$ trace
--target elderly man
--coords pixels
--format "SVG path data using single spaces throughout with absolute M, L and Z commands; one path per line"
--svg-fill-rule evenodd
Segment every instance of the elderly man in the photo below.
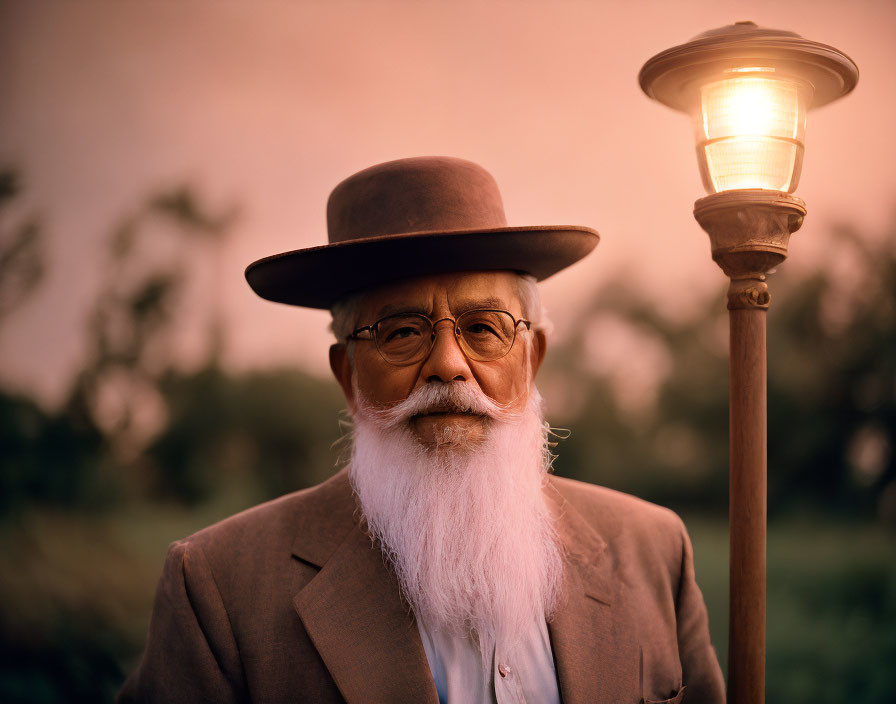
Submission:
M 329 245 L 269 257 L 251 265 L 246 275 L 255 292 L 272 301 L 331 309 L 336 337 L 329 359 L 355 423 L 348 466 L 322 484 L 241 513 L 172 545 L 160 580 L 144 659 L 119 696 L 121 701 L 185 702 L 544 703 L 722 702 L 722 676 L 709 638 L 706 609 L 695 580 L 690 542 L 682 523 L 672 512 L 613 491 L 551 476 L 547 427 L 533 380 L 547 348 L 536 282 L 583 258 L 598 243 L 595 231 L 582 227 L 507 227 L 497 186 L 482 167 L 460 159 L 431 157 L 394 161 L 364 170 L 339 184 L 328 201 Z

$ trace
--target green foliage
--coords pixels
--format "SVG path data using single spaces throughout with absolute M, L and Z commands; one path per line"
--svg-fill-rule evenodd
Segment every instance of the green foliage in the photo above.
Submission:
M 838 284 L 828 272 L 818 272 L 800 281 L 792 281 L 781 297 L 780 312 L 769 319 L 769 405 L 770 505 L 777 509 L 793 501 L 812 502 L 847 511 L 873 510 L 896 480 L 896 280 L 896 237 L 886 239 L 879 246 L 870 246 L 853 230 L 843 227 L 836 232 L 835 256 L 851 255 L 855 262 L 850 283 Z
M 71 405 L 56 413 L 47 413 L 29 399 L 0 393 L 0 455 L 3 459 L 3 467 L 0 473 L 0 516 L 20 511 L 34 503 L 66 507 L 77 506 L 96 509 L 113 501 L 116 482 L 108 474 L 105 439 L 88 416 Z
M 190 503 L 208 499 L 224 484 L 238 482 L 252 495 L 264 500 L 319 482 L 332 473 L 337 454 L 330 447 L 337 438 L 337 416 L 344 402 L 334 384 L 315 379 L 297 371 L 266 371 L 237 376 L 226 375 L 216 368 L 208 368 L 194 375 L 171 375 L 162 381 L 161 388 L 168 405 L 170 417 L 168 426 L 151 444 L 146 454 L 153 466 L 155 479 L 153 485 L 156 493 Z
M 570 439 L 560 444 L 555 468 L 558 474 L 608 486 L 680 509 L 698 506 L 705 510 L 723 512 L 727 510 L 727 384 L 727 351 L 717 343 L 717 332 L 724 307 L 714 298 L 694 319 L 674 323 L 660 316 L 640 294 L 623 282 L 613 282 L 597 293 L 576 324 L 577 334 L 550 353 L 545 375 L 550 377 L 559 373 L 586 380 L 579 387 L 585 398 L 580 411 L 563 419 L 563 424 L 573 430 Z M 620 402 L 614 369 L 595 373 L 589 366 L 589 345 L 586 337 L 592 321 L 608 317 L 620 321 L 623 328 L 632 330 L 634 343 L 628 355 L 639 356 L 638 339 L 659 345 L 668 352 L 669 369 L 659 380 L 654 407 L 630 412 Z
M 194 504 L 228 492 L 241 495 L 246 505 L 318 482 L 330 474 L 337 456 L 330 446 L 338 437 L 337 417 L 343 401 L 336 387 L 294 370 L 269 371 L 240 375 L 225 374 L 218 365 L 220 322 L 211 311 L 207 361 L 198 371 L 180 371 L 171 344 L 176 334 L 178 303 L 184 294 L 191 249 L 211 260 L 210 248 L 219 246 L 234 218 L 233 211 L 211 215 L 188 188 L 179 187 L 152 196 L 143 207 L 120 223 L 110 240 L 106 270 L 88 325 L 89 355 L 63 408 L 47 412 L 29 400 L 0 395 L 0 445 L 5 469 L 0 477 L 0 515 L 21 511 L 33 504 L 94 508 L 129 497 L 161 498 Z M 0 263 L 11 270 L 44 270 L 35 241 L 18 236 L 0 255 Z M 164 416 L 161 428 L 143 431 L 136 419 L 148 404 L 156 404 Z M 10 173 L 0 174 L 0 199 L 17 194 L 17 183 Z M 173 244 L 166 257 L 152 255 L 160 245 L 158 227 L 165 226 Z
M 892 664 L 896 659 L 896 631 L 891 626 L 896 620 L 896 542 L 881 526 L 835 521 L 821 514 L 809 514 L 770 523 L 768 536 L 767 647 L 766 701 L 799 704 L 858 702 L 865 704 L 885 704 L 891 701 L 896 679 Z M 724 522 L 695 516 L 685 517 L 694 545 L 697 577 L 708 606 L 712 638 L 724 670 L 727 656 L 728 582 L 727 527 Z
M 850 276 L 846 284 L 824 270 L 803 275 L 783 273 L 772 282 L 773 300 L 768 316 L 769 507 L 772 515 L 808 504 L 847 514 L 878 512 L 896 519 L 886 497 L 896 492 L 896 296 L 896 235 L 873 246 L 853 231 L 842 227 L 832 236 L 832 245 L 839 253 L 850 252 Z M 567 341 L 547 365 L 546 376 L 572 375 L 588 381 L 577 388 L 585 395 L 580 412 L 562 419 L 573 431 L 571 439 L 561 445 L 555 467 L 560 474 L 608 485 L 681 509 L 691 507 L 722 511 L 727 509 L 728 421 L 728 361 L 724 333 L 727 315 L 722 294 L 689 320 L 672 322 L 663 318 L 627 284 L 616 281 L 597 294 L 576 325 L 580 333 Z M 658 387 L 656 404 L 649 412 L 633 415 L 622 408 L 614 392 L 613 371 L 596 374 L 590 369 L 586 333 L 592 320 L 612 315 L 625 326 L 662 343 L 671 362 Z M 629 352 L 636 357 L 643 351 L 635 344 Z
M 216 502 L 200 509 L 170 509 L 165 506 L 137 504 L 92 514 L 35 509 L 0 524 L 0 602 L 0 702 L 111 702 L 126 673 L 134 668 L 145 638 L 155 586 L 168 543 L 240 509 L 244 504 Z
M 112 701 L 125 674 L 118 658 L 124 644 L 119 633 L 92 619 L 76 613 L 60 613 L 49 632 L 31 640 L 16 639 L 12 641 L 0 634 L 0 698 L 4 701 L 20 704 L 43 703 Z

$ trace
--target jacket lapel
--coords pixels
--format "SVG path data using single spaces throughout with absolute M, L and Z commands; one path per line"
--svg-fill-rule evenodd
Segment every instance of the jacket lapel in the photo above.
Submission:
M 293 546 L 293 555 L 322 569 L 294 598 L 295 609 L 345 700 L 350 704 L 438 702 L 437 694 L 414 617 L 401 598 L 397 582 L 378 549 L 357 523 L 355 505 L 345 470 L 324 484 L 313 509 L 307 514 Z M 606 543 L 550 482 L 545 492 L 567 555 L 563 602 L 548 625 L 563 704 L 596 704 L 626 701 L 637 688 L 638 645 L 622 617 L 615 567 Z
M 594 704 L 627 701 L 630 693 L 637 690 L 636 675 L 639 650 L 636 641 L 620 617 L 618 585 L 613 576 L 614 564 L 606 543 L 569 503 L 550 484 L 546 492 L 557 520 L 557 528 L 568 554 L 563 601 L 548 627 L 557 668 L 561 698 L 564 704 Z
M 319 518 L 324 523 L 316 526 L 317 536 L 328 535 L 329 539 L 297 539 L 293 552 L 302 559 L 321 566 L 321 570 L 294 598 L 294 604 L 305 628 L 344 698 L 349 704 L 437 702 L 437 693 L 413 615 L 401 599 L 397 580 L 385 564 L 382 554 L 353 518 L 353 499 L 344 477 L 331 499 L 334 506 L 327 507 L 321 500 Z M 346 516 L 350 518 L 351 528 L 345 536 Z M 343 530 L 329 524 L 340 522 Z M 340 542 L 331 537 L 345 535 Z M 346 511 L 346 499 L 352 507 Z

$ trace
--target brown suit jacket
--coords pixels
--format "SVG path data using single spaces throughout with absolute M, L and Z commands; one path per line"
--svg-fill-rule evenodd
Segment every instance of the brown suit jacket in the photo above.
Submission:
M 283 497 L 227 519 L 171 546 L 157 590 L 145 654 L 119 695 L 119 702 L 265 702 L 437 703 L 437 694 L 412 612 L 401 599 L 395 577 L 361 527 L 345 469 L 321 485 Z M 545 490 L 569 554 L 564 603 L 548 627 L 564 704 L 663 702 L 711 704 L 724 701 L 724 685 L 715 653 L 710 643 L 705 605 L 695 581 L 690 541 L 681 521 L 673 512 L 612 490 L 552 476 Z

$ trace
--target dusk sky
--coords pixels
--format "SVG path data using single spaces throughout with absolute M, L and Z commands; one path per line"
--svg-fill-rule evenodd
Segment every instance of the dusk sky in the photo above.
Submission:
M 542 286 L 560 336 L 570 311 L 585 303 L 587 294 L 623 271 L 667 314 L 683 314 L 719 290 L 724 278 L 710 258 L 707 238 L 691 215 L 694 200 L 703 196 L 688 119 L 646 98 L 636 81 L 645 60 L 708 29 L 743 20 L 798 33 L 846 52 L 860 67 L 859 87 L 844 99 L 809 114 L 805 163 L 797 195 L 806 201 L 810 215 L 792 242 L 787 268 L 826 264 L 825 234 L 835 222 L 852 222 L 870 237 L 884 237 L 896 211 L 896 4 L 891 1 L 701 2 L 496 1 L 158 2 L 27 3 L 7 0 L 0 5 L 0 166 L 15 167 L 25 187 L 18 213 L 39 213 L 48 243 L 48 280 L 0 330 L 0 378 L 7 384 L 57 401 L 84 355 L 83 321 L 95 293 L 111 227 L 157 189 L 187 182 L 212 209 L 239 208 L 240 215 L 211 277 L 201 273 L 197 307 L 217 300 L 229 325 L 224 361 L 234 369 L 291 363 L 325 373 L 329 315 L 266 302 L 253 295 L 242 275 L 246 265 L 260 256 L 326 242 L 325 204 L 328 193 L 339 180 L 371 164 L 412 155 L 453 155 L 479 162 L 498 179 L 510 225 L 581 224 L 597 228 L 603 239 L 593 255 Z M 186 335 L 183 354 L 189 360 L 191 340 Z

